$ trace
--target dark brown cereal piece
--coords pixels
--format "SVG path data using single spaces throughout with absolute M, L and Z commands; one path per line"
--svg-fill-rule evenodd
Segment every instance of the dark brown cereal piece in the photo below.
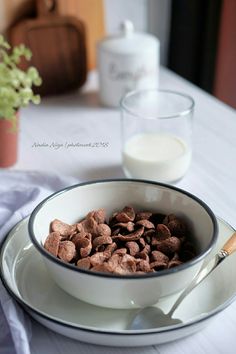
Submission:
M 137 259 L 136 262 L 136 270 L 139 271 L 146 273 L 151 271 L 150 265 L 149 261 L 142 259 Z
M 122 275 L 133 273 L 137 272 L 136 271 L 136 262 L 135 258 L 127 254 L 126 254 L 122 256 L 117 254 L 114 254 L 107 262 L 109 266 L 113 273 L 117 274 Z
M 134 230 L 134 223 L 132 222 L 128 222 L 127 225 L 127 227 L 126 227 L 129 232 L 133 232 Z
M 109 236 L 100 236 L 96 237 L 93 241 L 93 248 L 95 248 L 95 249 L 100 246 L 103 245 L 112 244 L 113 242 L 112 238 Z
M 108 257 L 107 256 L 105 253 L 106 252 L 98 252 L 96 253 L 91 256 L 90 257 L 90 262 L 92 267 L 93 265 L 93 267 L 104 263 L 104 261 L 106 261 Z
M 125 247 L 127 247 L 127 249 L 128 249 L 131 256 L 135 256 L 140 250 L 140 248 L 137 242 L 133 241 L 129 241 L 125 243 Z
M 152 262 L 157 261 L 167 263 L 169 262 L 169 257 L 167 256 L 163 253 L 159 251 L 155 250 L 156 251 L 152 251 L 151 254 L 151 258 Z
M 142 212 L 137 212 L 135 219 L 136 221 L 145 220 L 149 220 L 149 219 L 152 215 L 152 213 L 147 211 L 140 211 Z
M 129 216 L 130 220 L 130 221 L 134 221 L 135 217 L 135 212 L 133 207 L 131 206 L 126 206 L 123 208 L 123 212 L 124 212 Z
M 78 233 L 77 229 L 77 225 L 76 224 L 71 226 L 75 227 L 74 228 L 74 232 L 73 230 L 72 233 L 67 237 L 65 238 L 71 241 L 72 238 Z
M 90 240 L 89 239 L 87 245 L 84 245 L 86 246 L 80 248 L 80 254 L 82 258 L 84 258 L 90 255 L 90 254 L 92 250 L 92 244 Z
M 146 244 L 142 251 L 140 252 L 145 253 L 149 254 L 151 250 L 151 246 L 150 245 L 146 243 Z
M 147 229 L 154 229 L 155 227 L 153 223 L 146 219 L 142 219 L 144 220 L 140 220 L 136 222 L 136 225 L 141 225 L 145 227 Z
M 150 245 L 146 244 L 144 248 L 143 247 L 142 251 L 138 252 L 136 255 L 137 257 L 147 260 L 149 260 L 149 254 L 151 250 L 151 249 Z
M 116 213 L 113 213 L 111 217 L 109 219 L 108 225 L 112 228 L 114 225 L 115 224 L 117 223 L 116 214 L 117 216 L 118 212 L 114 212 Z
M 142 227 L 132 233 L 125 235 L 118 234 L 117 236 L 112 236 L 113 240 L 116 239 L 118 239 L 122 241 L 134 241 L 140 239 L 140 238 L 142 235 L 144 231 L 144 227 L 142 225 Z
M 82 223 L 82 221 L 76 224 L 76 226 L 77 232 L 82 233 L 80 232 L 85 232 L 84 227 Z
M 112 244 L 108 244 L 105 249 L 104 252 L 107 256 L 107 257 L 111 257 L 111 256 L 113 253 L 117 248 L 117 245 L 114 241 Z
M 79 253 L 82 258 L 86 257 L 91 253 L 92 249 L 92 243 L 91 241 L 92 237 L 90 233 L 81 232 L 81 233 L 76 234 L 72 239 L 71 241 L 75 244 L 76 249 Z
M 129 269 L 124 268 L 119 264 L 115 269 L 113 272 L 114 274 L 121 275 L 128 275 L 131 273 L 127 270 Z
M 156 231 L 154 229 L 150 229 L 146 231 L 145 231 L 143 235 L 144 240 L 145 238 L 146 243 L 150 244 L 152 243 L 152 239 L 156 239 L 156 235 L 157 235 Z
M 86 258 L 79 259 L 77 262 L 77 266 L 78 268 L 87 270 L 90 269 L 91 264 L 90 259 L 90 257 L 86 257 Z
M 119 248 L 117 249 L 112 253 L 115 254 L 123 255 L 127 253 L 127 249 L 125 248 Z
M 143 236 L 146 238 L 147 237 L 151 238 L 157 235 L 157 233 L 154 229 L 150 229 L 145 231 Z
M 100 236 L 111 236 L 111 231 L 110 227 L 106 224 L 101 224 L 103 223 L 99 224 L 98 225 L 96 231 L 97 235 Z
M 168 268 L 172 268 L 179 265 L 183 263 L 179 258 L 179 253 L 175 252 L 173 256 L 169 261 L 168 264 Z
M 120 262 L 120 255 L 116 254 L 113 254 L 108 260 L 107 262 L 109 266 L 112 271 L 113 273 L 118 266 L 119 266 Z
M 76 249 L 74 243 L 70 241 L 61 241 L 59 245 L 58 253 L 58 257 L 64 261 L 66 262 L 70 262 L 76 255 Z
M 112 273 L 112 269 L 111 268 L 107 262 L 103 262 L 105 263 L 95 265 L 95 266 L 90 269 L 93 271 L 105 273 Z
M 132 273 L 136 272 L 136 261 L 134 257 L 128 254 L 125 254 L 121 259 L 120 264 L 123 269 L 128 273 Z
M 97 225 L 98 225 L 94 218 L 92 216 L 86 219 L 81 222 L 83 229 L 86 233 L 91 233 L 92 235 L 93 236 L 97 234 Z M 77 227 L 78 229 L 78 226 Z
M 178 217 L 174 214 L 170 214 L 168 215 L 167 215 L 164 217 L 163 224 L 168 225 L 168 223 L 176 219 Z
M 181 244 L 180 240 L 177 237 L 173 236 L 165 240 L 161 241 L 156 245 L 156 249 L 167 255 L 170 255 L 176 252 L 179 252 Z
M 156 237 L 152 237 L 151 241 L 151 245 L 154 246 L 158 245 L 161 241 L 162 240 L 157 240 L 159 239 L 155 236 Z
M 106 215 L 105 209 L 101 208 L 97 210 L 93 210 L 88 213 L 85 218 L 85 220 L 87 220 L 91 218 L 93 218 L 96 222 L 96 223 L 100 224 L 101 223 L 105 223 Z
M 168 227 L 172 235 L 180 237 L 186 235 L 187 228 L 185 223 L 179 219 L 174 219 L 168 223 Z
M 107 245 L 102 245 L 97 247 L 96 247 L 95 251 L 100 252 L 105 252 L 106 246 Z
M 159 271 L 167 268 L 168 267 L 168 263 L 157 261 L 152 262 L 150 264 L 150 268 L 152 269 L 156 269 L 154 270 Z
M 170 237 L 171 237 L 171 233 L 169 229 L 166 225 L 162 224 L 158 224 L 156 228 L 157 234 L 157 239 L 160 240 L 164 240 Z
M 116 220 L 119 222 L 126 223 L 130 221 L 131 221 L 129 216 L 125 213 L 123 212 L 121 212 L 116 215 Z
M 120 227 L 119 232 L 121 228 L 127 229 L 129 232 L 133 232 L 134 230 L 134 225 L 136 225 L 132 222 L 130 221 L 126 223 L 117 223 L 113 226 L 115 227 L 119 227 L 119 229 Z
M 149 219 L 149 221 L 150 221 L 155 225 L 164 223 L 163 221 L 165 217 L 165 215 L 160 213 L 153 213 Z
M 135 213 L 133 208 L 129 206 L 125 206 L 122 211 L 117 213 L 115 217 L 118 222 L 126 223 L 130 221 L 134 221 L 135 217 Z
M 122 228 L 118 228 L 112 231 L 112 236 L 116 236 L 120 233 L 121 229 Z
M 84 237 L 80 237 L 80 234 L 79 236 L 78 234 L 76 239 L 72 241 L 75 245 L 77 250 L 81 250 L 79 249 L 84 248 L 88 246 L 91 242 L 92 241 L 88 238 Z
M 45 243 L 44 242 L 44 247 L 48 252 L 57 257 L 59 248 L 59 244 L 62 238 L 59 232 L 51 232 L 47 237 Z
M 86 257 L 91 253 L 92 249 L 92 241 L 91 243 L 92 235 L 89 233 L 85 233 L 84 231 L 79 233 L 75 234 L 71 240 L 75 245 L 76 249 L 79 253 L 82 258 Z
M 144 238 L 142 236 L 139 240 L 139 243 L 142 248 L 144 248 L 146 246 L 146 242 Z
M 106 212 L 104 208 L 100 208 L 100 209 L 94 211 L 93 217 L 98 224 L 104 224 L 106 219 Z
M 52 221 L 50 225 L 50 228 L 52 232 L 60 232 L 58 233 L 62 236 L 69 236 L 74 230 L 75 232 L 76 226 L 74 225 L 70 225 L 61 221 L 57 219 L 56 219 Z
M 138 257 L 149 262 L 150 262 L 150 258 L 148 254 L 149 253 L 142 252 L 142 251 L 138 253 L 137 252 L 136 257 Z
M 77 241 L 82 240 L 80 239 L 86 238 L 90 240 L 92 239 L 92 235 L 89 233 L 87 233 L 83 231 L 78 233 L 77 233 L 72 236 L 70 240 L 71 241 L 76 245 Z

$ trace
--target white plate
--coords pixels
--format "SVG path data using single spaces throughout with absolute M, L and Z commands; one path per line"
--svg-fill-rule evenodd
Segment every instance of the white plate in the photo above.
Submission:
M 30 242 L 27 229 L 28 219 L 21 221 L 8 235 L 1 252 L 1 277 L 6 287 L 13 297 L 38 321 L 50 329 L 67 336 L 82 341 L 97 344 L 113 346 L 140 346 L 164 343 L 190 335 L 204 328 L 215 316 L 232 302 L 236 294 L 236 285 L 233 272 L 236 266 L 236 254 L 229 257 L 196 288 L 189 295 L 182 303 L 176 311 L 175 315 L 182 320 L 182 324 L 159 328 L 154 328 L 146 330 L 132 331 L 126 329 L 133 315 L 135 310 L 116 310 L 100 308 L 87 304 L 72 297 L 59 288 L 49 277 L 41 257 Z M 215 251 L 219 248 L 232 233 L 234 229 L 218 218 L 219 228 L 219 239 Z M 167 312 L 177 295 L 167 299 L 158 305 Z

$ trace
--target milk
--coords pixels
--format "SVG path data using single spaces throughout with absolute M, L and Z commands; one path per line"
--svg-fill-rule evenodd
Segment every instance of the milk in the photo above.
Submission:
M 190 149 L 183 140 L 176 136 L 168 134 L 146 133 L 143 134 L 135 135 L 126 142 L 123 151 L 123 165 L 124 171 L 127 177 L 132 178 L 148 179 L 156 181 L 167 182 L 174 182 L 182 178 L 188 169 L 190 164 L 192 154 Z

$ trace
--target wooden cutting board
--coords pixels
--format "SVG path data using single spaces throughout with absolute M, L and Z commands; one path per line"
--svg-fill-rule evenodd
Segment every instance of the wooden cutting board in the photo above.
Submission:
M 58 10 L 60 14 L 77 16 L 85 23 L 86 27 L 86 40 L 87 56 L 87 60 L 88 68 L 92 69 L 96 67 L 96 43 L 105 36 L 104 9 L 104 4 L 103 0 L 58 0 Z
M 87 59 L 87 64 L 89 69 L 95 68 L 96 64 L 96 56 L 95 45 L 98 40 L 102 39 L 105 35 L 104 10 L 104 4 L 103 0 L 57 0 L 58 8 L 58 13 L 62 15 L 68 15 L 76 17 L 82 20 L 86 26 L 86 37 Z M 35 11 L 35 0 L 16 0 L 12 1 L 6 0 L 0 0 L 0 32 L 6 33 L 10 27 L 23 18 L 32 17 Z
M 20 22 L 11 28 L 9 34 L 12 45 L 23 43 L 32 50 L 33 56 L 30 63 L 22 62 L 22 66 L 34 65 L 39 71 L 43 79 L 43 85 L 36 90 L 42 95 L 56 94 L 61 93 L 78 88 L 84 84 L 87 72 L 85 34 L 85 27 L 83 22 L 74 17 L 59 15 L 57 9 L 57 0 L 36 0 L 37 10 L 37 18 L 27 19 Z

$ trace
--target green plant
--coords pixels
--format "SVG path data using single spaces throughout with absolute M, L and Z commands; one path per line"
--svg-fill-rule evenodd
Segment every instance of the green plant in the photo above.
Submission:
M 1 34 L 0 36 L 0 119 L 4 119 L 12 121 L 13 127 L 16 120 L 16 113 L 19 108 L 27 106 L 31 102 L 38 105 L 40 102 L 40 95 L 34 95 L 32 88 L 33 85 L 39 86 L 43 82 L 36 68 L 30 67 L 24 71 L 17 66 L 23 56 L 26 60 L 30 60 L 32 55 L 31 51 L 22 44 L 13 48 L 9 44 Z

